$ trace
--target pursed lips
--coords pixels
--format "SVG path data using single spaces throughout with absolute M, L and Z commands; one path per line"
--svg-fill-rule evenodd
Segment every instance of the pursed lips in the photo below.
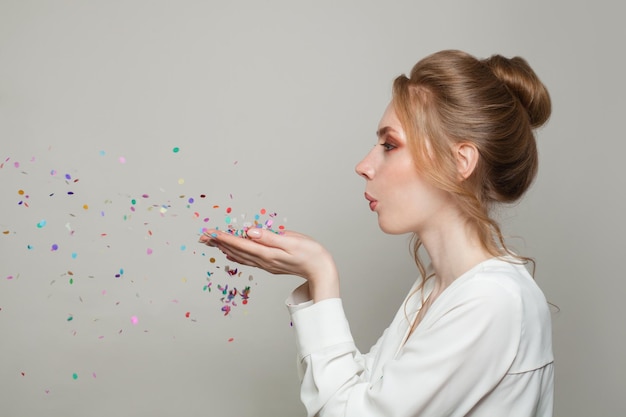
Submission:
M 377 205 L 377 200 L 375 199 L 366 192 L 364 195 L 366 200 L 370 201 L 369 202 L 369 205 L 371 210 L 374 211 Z

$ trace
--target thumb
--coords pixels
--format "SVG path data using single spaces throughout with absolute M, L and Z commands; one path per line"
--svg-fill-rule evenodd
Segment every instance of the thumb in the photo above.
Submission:
M 248 238 L 253 239 L 259 239 L 263 236 L 263 232 L 262 229 L 258 228 L 251 228 L 245 231 Z
M 272 231 L 260 228 L 251 228 L 246 231 L 247 238 L 265 246 L 279 248 L 283 247 L 286 243 L 286 241 L 280 240 L 284 237 L 279 234 L 272 232 Z

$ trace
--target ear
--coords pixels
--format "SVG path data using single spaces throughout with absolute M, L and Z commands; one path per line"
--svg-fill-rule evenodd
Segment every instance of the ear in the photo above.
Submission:
M 480 156 L 478 150 L 474 144 L 469 142 L 462 142 L 454 145 L 454 150 L 457 162 L 457 168 L 461 181 L 466 180 L 473 172 L 478 162 Z

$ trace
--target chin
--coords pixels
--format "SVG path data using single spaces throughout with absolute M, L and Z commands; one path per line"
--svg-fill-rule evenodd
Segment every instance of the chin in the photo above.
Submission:
M 412 232 L 412 230 L 408 230 L 406 227 L 402 227 L 402 225 L 394 224 L 390 224 L 383 221 L 379 218 L 379 222 L 378 222 L 380 230 L 386 234 L 393 235 L 400 235 L 410 233 Z

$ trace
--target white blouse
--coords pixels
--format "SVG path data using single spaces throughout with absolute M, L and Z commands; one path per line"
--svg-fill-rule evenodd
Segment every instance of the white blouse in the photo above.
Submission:
M 479 264 L 458 278 L 436 299 L 410 337 L 405 341 L 412 321 L 421 304 L 422 294 L 418 292 L 407 298 L 390 325 L 368 354 L 361 354 L 356 348 L 343 309 L 341 299 L 330 299 L 315 303 L 310 300 L 304 286 L 294 291 L 287 301 L 296 335 L 301 382 L 301 397 L 309 416 L 396 417 L 406 416 L 551 417 L 553 408 L 553 361 L 550 312 L 545 297 L 524 266 L 493 258 Z M 431 279 L 423 292 L 425 296 L 431 291 Z

